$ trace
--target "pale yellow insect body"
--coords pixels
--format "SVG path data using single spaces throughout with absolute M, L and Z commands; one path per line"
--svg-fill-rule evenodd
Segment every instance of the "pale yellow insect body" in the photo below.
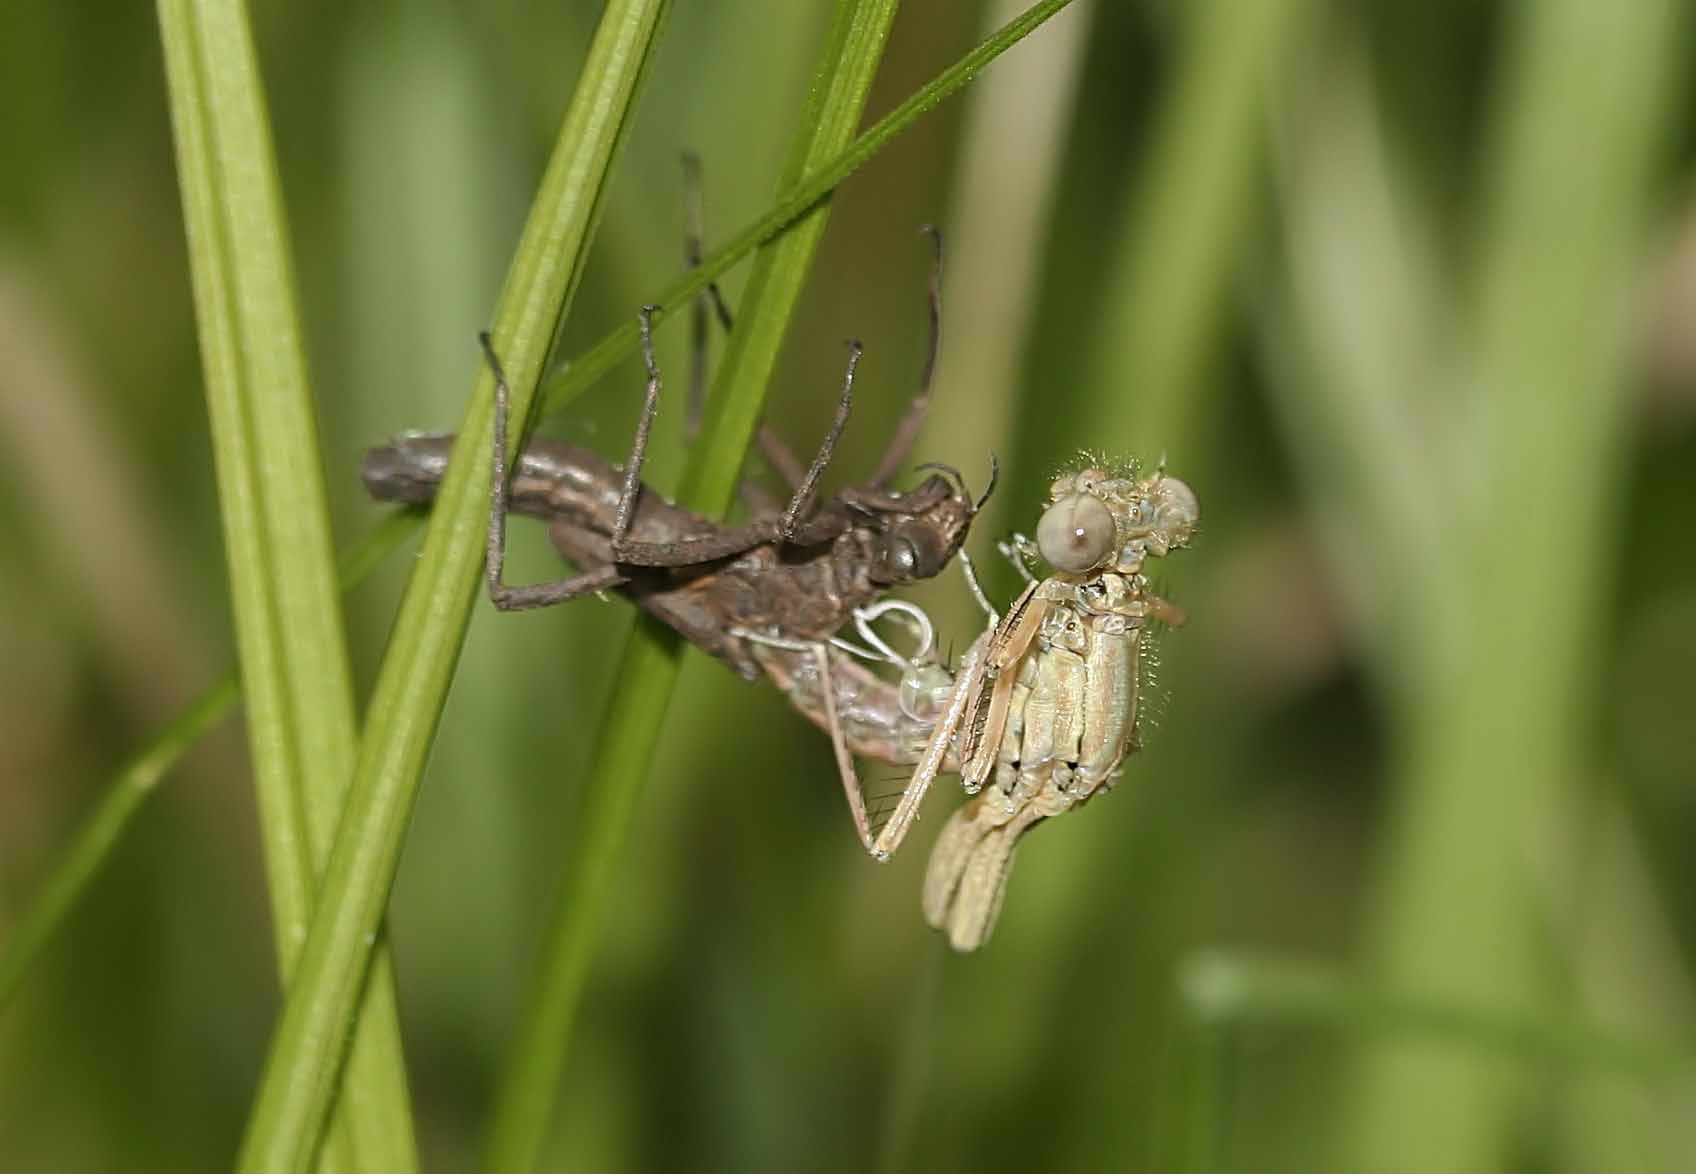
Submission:
M 1146 479 L 1114 477 L 1093 466 L 1056 479 L 1038 529 L 1036 548 L 1057 573 L 1030 585 L 977 644 L 957 686 L 962 698 L 958 730 L 951 733 L 967 792 L 988 788 L 952 816 L 933 850 L 924 889 L 924 913 L 958 950 L 973 950 L 986 940 L 999 910 L 1017 841 L 1035 823 L 1070 810 L 1111 785 L 1128 754 L 1137 748 L 1141 670 L 1150 620 L 1183 623 L 1182 610 L 1152 594 L 1142 570 L 1145 560 L 1187 544 L 1200 514 L 1190 487 L 1161 471 Z

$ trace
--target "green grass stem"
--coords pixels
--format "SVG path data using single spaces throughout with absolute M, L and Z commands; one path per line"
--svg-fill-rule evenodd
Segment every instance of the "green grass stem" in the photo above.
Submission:
M 1376 675 L 1386 688 L 1396 778 L 1366 920 L 1374 977 L 1387 986 L 1527 1016 L 1545 1015 L 1558 985 L 1546 966 L 1547 878 L 1572 876 L 1589 675 L 1580 661 L 1597 639 L 1593 619 L 1607 611 L 1621 500 L 1610 484 L 1627 439 L 1622 329 L 1632 260 L 1649 238 L 1647 196 L 1661 128 L 1676 105 L 1677 6 L 1656 2 L 1605 12 L 1566 1 L 1516 10 L 1485 160 L 1485 198 L 1471 298 L 1440 289 L 1417 229 L 1426 219 L 1412 194 L 1395 184 L 1358 63 L 1305 120 L 1307 139 L 1286 157 L 1288 255 L 1311 366 L 1291 365 L 1275 399 L 1290 447 L 1336 537 L 1340 579 L 1357 587 Z M 1523 1074 L 1456 1053 L 1380 1049 L 1367 1053 L 1339 1128 L 1343 1168 L 1495 1170 L 1512 1161 Z
M 483 1168 L 493 1174 L 519 1174 L 534 1168 L 546 1134 L 557 1086 L 570 1048 L 576 1013 L 629 834 L 633 812 L 651 763 L 679 665 L 680 638 L 646 620 L 633 631 L 610 694 L 582 796 L 562 856 L 566 864 L 540 956 L 541 962 L 497 1095 Z M 729 346 L 719 368 L 705 426 L 686 467 L 680 501 L 713 517 L 727 510 L 783 339 L 828 216 L 821 203 L 782 236 L 760 250 Z M 840 0 L 778 190 L 790 189 L 849 144 L 866 102 L 896 10 L 896 0 Z
M 9 1004 L 38 955 L 101 870 L 140 807 L 182 757 L 235 707 L 242 697 L 239 675 L 233 667 L 202 693 L 121 768 L 72 837 L 71 842 L 0 948 L 0 1012 Z M 364 580 L 379 563 L 416 531 L 422 521 L 414 511 L 394 511 L 340 559 L 339 586 L 345 592 Z
M 482 565 L 492 376 L 481 373 L 378 677 L 343 819 L 324 876 L 319 914 L 313 920 L 269 1052 L 238 1162 L 243 1171 L 297 1171 L 310 1160 L 334 1094 L 348 1028 L 365 979 L 426 759 L 459 652 Z M 537 377 L 580 278 L 613 158 L 629 125 L 631 112 L 668 6 L 667 0 L 611 0 L 604 12 L 513 263 L 494 324 L 495 339 L 513 382 L 515 415 L 527 417 Z
M 356 722 L 321 460 L 299 326 L 287 232 L 262 88 L 245 8 L 238 0 L 192 5 L 180 0 L 162 0 L 159 9 L 238 643 L 248 707 L 248 728 L 277 950 L 285 987 L 295 971 L 354 756 Z M 349 1088 L 323 1165 L 338 1170 L 417 1168 L 392 980 L 385 951 L 374 968 L 353 1033 Z M 158 774 L 148 769 L 129 776 L 136 783 L 100 811 L 103 822 L 124 818 Z M 105 823 L 78 847 L 96 851 L 109 843 Z M 197 706 L 178 735 L 204 721 L 213 706 Z M 60 895 L 68 898 L 89 862 L 85 856 Z
M 1555 1063 L 1610 1072 L 1652 1084 L 1696 1077 L 1696 1041 L 1683 1046 L 1628 1036 L 1590 1024 L 1551 1018 L 1540 1018 L 1428 996 L 1399 994 L 1375 987 L 1332 967 L 1316 963 L 1209 950 L 1187 959 L 1181 971 L 1179 988 L 1190 1024 L 1208 1027 L 1324 1027 L 1377 1040 L 1398 1036 L 1442 1040 L 1465 1050 L 1492 1050 L 1532 1065 Z

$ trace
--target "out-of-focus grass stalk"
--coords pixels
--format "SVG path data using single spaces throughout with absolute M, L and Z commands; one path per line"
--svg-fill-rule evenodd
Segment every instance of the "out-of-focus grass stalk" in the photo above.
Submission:
M 233 674 L 209 687 L 115 778 L 74 842 L 73 850 L 56 866 L 7 939 L 0 960 L 0 1010 L 40 950 L 105 861 L 143 799 L 184 753 L 232 706 L 238 695 L 228 689 Z M 960 59 L 789 190 L 774 206 L 653 299 L 666 315 L 675 311 L 752 250 L 770 241 L 917 120 L 959 90 L 983 68 L 1072 1 L 1041 0 Z M 620 360 L 635 352 L 636 328 L 628 324 L 611 333 L 549 379 L 542 393 L 544 413 L 562 409 Z M 344 592 L 361 583 L 372 567 L 410 531 L 415 514 L 399 514 L 348 554 L 342 584 Z M 392 522 L 405 527 L 402 531 L 388 529 Z
M 1333 561 L 1333 575 L 1344 584 L 1378 679 L 1390 694 L 1401 694 L 1410 680 L 1432 676 L 1429 616 L 1458 607 L 1458 592 L 1442 544 L 1447 515 L 1431 509 L 1431 482 L 1441 456 L 1443 411 L 1454 407 L 1452 342 L 1423 226 L 1427 216 L 1412 192 L 1395 185 L 1363 57 L 1357 49 L 1338 49 L 1309 61 L 1298 102 L 1280 121 L 1276 170 L 1282 214 L 1285 285 L 1260 297 L 1260 345 L 1268 368 L 1274 413 Z
M 646 619 L 634 629 L 609 696 L 579 807 L 575 814 L 553 917 L 545 934 L 538 974 L 497 1094 L 484 1167 L 493 1174 L 520 1174 L 533 1168 L 546 1133 L 556 1088 L 569 1050 L 576 1012 L 629 831 L 633 811 L 649 768 L 679 665 L 680 641 L 675 634 Z M 828 218 L 828 206 L 821 204 L 758 254 L 736 326 L 718 372 L 703 433 L 686 466 L 679 501 L 712 517 L 727 510 L 782 342 Z M 849 143 L 861 117 L 898 5 L 897 0 L 840 0 L 778 190 L 787 191 Z
M 1654 1040 L 1634 1038 L 1580 1022 L 1505 1013 L 1498 1009 L 1420 995 L 1405 995 L 1373 987 L 1323 964 L 1208 950 L 1187 960 L 1178 980 L 1186 1015 L 1193 1024 L 1248 1026 L 1319 1025 L 1373 1038 L 1400 1036 L 1437 1039 L 1460 1050 L 1491 1049 L 1532 1064 L 1561 1063 L 1588 1070 L 1604 1070 L 1652 1083 L 1688 1080 L 1696 1075 L 1696 1043 L 1681 1047 Z
M 1103 250 L 1103 290 L 1088 317 L 1067 328 L 1084 351 L 1083 377 L 1051 384 L 1026 400 L 1022 447 L 1014 475 L 1040 482 L 1039 473 L 1084 445 L 1113 454 L 1171 455 L 1173 471 L 1198 487 L 1206 517 L 1210 481 L 1203 423 L 1212 390 L 1209 367 L 1233 292 L 1233 264 L 1253 223 L 1260 162 L 1265 156 L 1265 99 L 1287 79 L 1314 7 L 1310 0 L 1276 0 L 1248 6 L 1215 0 L 1185 8 L 1177 58 L 1117 234 Z M 1194 633 L 1180 631 L 1162 642 L 1166 686 L 1179 682 L 1157 744 L 1166 771 L 1157 777 L 1142 756 L 1129 763 L 1119 803 L 1137 803 L 1133 819 L 1117 806 L 1096 818 L 1122 819 L 1122 835 L 1097 838 L 1087 850 L 1037 842 L 1030 850 L 1061 853 L 1052 882 L 1028 920 L 1060 930 L 1106 876 L 1120 878 L 1129 899 L 1117 909 L 1116 931 L 1097 943 L 1088 963 L 1117 973 L 1120 996 L 1091 1015 L 1091 1036 L 1112 1041 L 1145 1039 L 1160 1030 L 1177 937 L 1193 891 L 1188 882 L 1198 844 L 1204 844 L 1233 762 L 1221 749 L 1241 743 L 1229 731 L 1245 716 L 1181 688 Z M 1092 1052 L 1112 1073 L 1078 1081 L 1079 1119 L 1097 1120 L 1098 1126 L 1065 1139 L 1055 1161 L 1087 1168 L 1135 1154 L 1149 1168 L 1148 1122 L 1173 1116 L 1154 1106 L 1183 1087 L 1165 1078 L 1159 1052 L 1127 1044 Z M 1017 1004 L 1055 1007 L 1055 1019 L 1067 1018 L 1063 998 L 1034 991 L 1063 983 L 1068 968 L 1045 965 L 1018 987 Z M 1195 574 L 1205 547 L 1173 561 L 1172 574 Z M 1010 1013 L 1006 1019 L 1043 1031 L 1044 1020 Z M 1143 1108 L 1133 1114 L 1116 1110 L 1128 1093 Z M 1185 744 L 1202 751 L 1189 761 L 1181 756 Z
M 947 216 L 947 315 L 951 321 L 972 323 L 976 346 L 949 348 L 921 441 L 930 458 L 965 465 L 989 451 L 1009 452 L 1021 374 L 1019 361 L 1038 296 L 1040 262 L 1060 175 L 1069 124 L 1074 115 L 1091 26 L 1088 11 L 1073 12 L 974 90 L 966 112 Z M 999 528 L 998 512 L 1005 499 L 998 493 L 977 521 L 979 527 Z M 998 19 L 1016 6 L 1013 0 L 993 0 L 979 19 Z
M 100 870 L 137 810 L 173 765 L 235 706 L 241 695 L 239 676 L 233 668 L 204 692 L 123 767 L 94 809 L 84 818 L 67 849 L 12 930 L 0 952 L 0 1012 L 4 1009 L 42 948 Z M 348 590 L 412 534 L 419 523 L 409 511 L 395 511 L 341 559 L 339 578 L 342 590 Z
M 240 1155 L 242 1171 L 301 1169 L 316 1146 L 335 1087 L 345 1036 L 391 887 L 403 837 L 478 585 L 488 488 L 484 474 L 491 427 L 492 376 L 486 371 L 479 378 L 379 675 L 344 817 L 325 874 L 318 916 L 314 918 L 270 1050 Z M 512 380 L 515 416 L 527 419 L 540 370 L 580 277 L 609 172 L 669 4 L 667 0 L 611 0 L 604 12 L 513 263 L 495 320 L 495 338 Z
M 1434 675 L 1399 721 L 1405 759 L 1386 826 L 1370 950 L 1391 989 L 1439 993 L 1510 1010 L 1537 1004 L 1547 995 L 1532 904 L 1538 875 L 1571 876 L 1563 862 L 1592 692 L 1583 660 L 1605 608 L 1621 497 L 1614 481 L 1625 443 L 1623 344 L 1628 273 L 1646 239 L 1646 184 L 1676 102 L 1674 61 L 1682 6 L 1661 0 L 1618 6 L 1553 0 L 1512 9 L 1509 66 L 1500 90 L 1472 320 L 1466 427 L 1455 429 L 1441 487 L 1463 607 L 1431 610 L 1423 625 L 1438 652 Z M 1497 1068 L 1413 1050 L 1369 1054 L 1359 1088 L 1350 1169 L 1489 1171 L 1505 1168 L 1513 1137 L 1515 1081 Z
M 1190 1029 L 1185 1061 L 1187 1078 L 1183 1081 L 1185 1117 L 1185 1150 L 1182 1168 L 1190 1174 L 1221 1174 L 1228 1169 L 1229 1143 L 1229 1074 L 1232 1027 L 1227 1021 L 1196 1015 Z
M 355 753 L 356 721 L 322 471 L 298 318 L 284 215 L 257 62 L 244 6 L 237 0 L 192 4 L 182 0 L 161 0 L 159 10 L 221 506 L 278 954 L 285 987 L 295 971 Z M 384 948 L 365 987 L 353 1038 L 349 1077 L 325 1165 L 339 1170 L 417 1168 L 391 973 Z M 146 783 L 146 770 L 129 777 Z
M 0 953 L 0 1010 L 4 1010 L 39 953 L 109 857 L 137 810 L 167 771 L 236 704 L 241 694 L 233 668 L 203 693 L 122 768 L 93 810 L 85 817 L 48 876 L 10 932 Z
M 1493 1007 L 1423 995 L 1407 995 L 1369 985 L 1328 965 L 1210 950 L 1187 959 L 1180 973 L 1178 987 L 1186 1022 L 1189 1126 L 1183 1169 L 1194 1174 L 1217 1174 L 1230 1168 L 1230 1043 L 1258 1026 L 1286 1030 L 1303 1027 L 1334 1031 L 1374 1047 L 1392 1039 L 1432 1043 L 1455 1055 L 1495 1054 L 1533 1071 L 1558 1065 L 1579 1073 L 1621 1076 L 1654 1095 L 1689 1089 L 1696 1080 L 1696 1043 L 1676 1044 L 1625 1035 L 1571 1019 L 1508 1013 Z M 1426 1168 L 1446 1168 L 1447 1151 L 1426 1151 Z M 1654 1147 L 1638 1145 L 1631 1150 L 1638 1159 Z M 1386 1163 L 1376 1162 L 1346 1169 L 1380 1169 Z
M 1107 274 L 1101 314 L 1090 329 L 1090 374 L 1078 398 L 1115 408 L 1089 414 L 1091 445 L 1125 453 L 1163 447 L 1186 478 L 1198 475 L 1187 449 L 1194 442 L 1198 393 L 1219 327 L 1240 245 L 1251 222 L 1265 134 L 1265 96 L 1278 82 L 1313 8 L 1313 0 L 1272 0 L 1251 4 L 1212 0 L 1190 7 L 1173 83 L 1165 95 L 1138 183 L 1131 188 L 1125 221 L 1104 261 Z
M 1435 1041 L 1462 1055 L 1492 1051 L 1529 1066 L 1565 1065 L 1578 1072 L 1618 1074 L 1654 1092 L 1689 1087 L 1696 1078 L 1696 1042 L 1680 1046 L 1622 1034 L 1579 1021 L 1510 1014 L 1496 1009 L 1426 996 L 1399 995 L 1366 984 L 1329 966 L 1302 961 L 1208 950 L 1187 959 L 1179 975 L 1178 987 L 1187 1022 L 1189 1062 L 1194 1076 L 1188 1087 L 1190 1125 L 1184 1169 L 1203 1174 L 1226 1169 L 1221 1156 L 1229 1151 L 1228 1058 L 1223 1049 L 1237 1030 L 1258 1026 L 1285 1029 L 1301 1026 L 1334 1030 L 1372 1045 L 1390 1039 Z
M 1283 381 L 1285 431 L 1317 498 L 1338 497 L 1347 504 L 1333 511 L 1357 558 L 1377 565 L 1350 576 L 1364 589 L 1377 671 L 1388 690 L 1398 775 L 1370 911 L 1368 951 L 1386 988 L 1523 1015 L 1549 994 L 1537 947 L 1539 878 L 1571 875 L 1565 837 L 1588 700 L 1581 656 L 1604 604 L 1617 497 L 1609 488 L 1624 442 L 1621 351 L 1627 272 L 1644 238 L 1646 177 L 1674 98 L 1668 47 L 1677 43 L 1675 9 L 1658 1 L 1616 10 L 1563 0 L 1518 8 L 1496 127 L 1472 316 L 1447 354 L 1437 338 L 1438 302 L 1390 214 L 1392 186 L 1361 98 L 1333 103 L 1341 125 L 1310 117 L 1310 173 L 1289 196 L 1290 261 L 1318 378 Z M 1493 1171 L 1510 1162 L 1516 1072 L 1448 1050 L 1406 1048 L 1368 1052 L 1342 1132 L 1342 1169 Z
M 1564 1155 L 1563 1171 L 1653 1170 L 1678 1171 L 1688 1164 L 1694 1121 L 1689 1109 L 1696 1094 L 1696 1007 L 1680 957 L 1676 928 L 1668 923 L 1664 890 L 1659 890 L 1648 867 L 1649 856 L 1622 797 L 1611 791 L 1586 798 L 1581 893 L 1560 892 L 1559 899 L 1572 898 L 1570 906 L 1554 911 L 1571 964 L 1574 999 L 1586 1017 L 1638 1036 L 1650 1035 L 1667 1047 L 1680 1047 L 1689 1054 L 1681 1085 L 1671 1088 L 1614 1081 L 1606 1068 L 1564 1083 L 1550 1131 L 1550 1151 Z

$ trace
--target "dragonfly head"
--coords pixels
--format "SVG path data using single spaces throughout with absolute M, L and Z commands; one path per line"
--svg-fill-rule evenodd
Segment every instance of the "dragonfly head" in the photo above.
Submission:
M 1127 476 L 1116 476 L 1101 468 L 1092 466 L 1059 476 L 1050 486 L 1050 503 L 1038 522 L 1036 539 L 1039 552 L 1057 571 L 1080 576 L 1109 568 L 1124 572 L 1136 572 L 1147 555 L 1161 556 L 1188 543 L 1199 520 L 1199 504 L 1193 491 L 1182 481 L 1158 469 L 1151 477 L 1136 478 L 1134 466 Z

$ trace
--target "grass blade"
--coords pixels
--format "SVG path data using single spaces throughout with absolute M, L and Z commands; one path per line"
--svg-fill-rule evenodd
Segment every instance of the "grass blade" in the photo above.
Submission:
M 92 811 L 83 820 L 71 842 L 0 948 L 0 1012 L 8 1005 L 38 955 L 102 868 L 139 808 L 176 763 L 234 707 L 242 696 L 237 670 L 230 669 L 199 696 L 121 769 Z M 395 511 L 341 559 L 339 582 L 342 591 L 350 590 L 418 528 L 418 519 L 408 511 Z
M 486 371 L 481 375 L 377 681 L 348 803 L 325 874 L 321 912 L 313 921 L 270 1051 L 239 1159 L 242 1171 L 299 1170 L 314 1148 L 333 1094 L 344 1039 L 366 972 L 429 748 L 459 652 L 482 561 L 482 523 L 488 488 L 481 476 L 490 436 L 492 383 Z M 494 332 L 513 382 L 516 414 L 527 415 L 538 373 L 578 283 L 610 170 L 669 4 L 666 0 L 614 0 L 605 9 L 503 292 Z
M 1316 379 L 1291 364 L 1276 400 L 1290 443 L 1333 524 L 1341 576 L 1354 582 L 1399 756 L 1366 947 L 1388 987 L 1533 1016 L 1555 993 L 1546 965 L 1544 877 L 1571 874 L 1573 799 L 1584 746 L 1572 715 L 1588 710 L 1582 654 L 1594 640 L 1586 619 L 1605 613 L 1611 537 L 1621 534 L 1607 480 L 1624 447 L 1622 323 L 1629 261 L 1646 237 L 1644 198 L 1653 159 L 1652 132 L 1675 107 L 1666 45 L 1675 42 L 1673 5 L 1647 4 L 1603 19 L 1584 5 L 1556 3 L 1521 12 L 1489 162 L 1488 220 L 1465 234 L 1483 243 L 1477 297 L 1455 331 L 1441 329 L 1449 298 L 1428 275 L 1437 268 L 1394 212 L 1419 205 L 1395 187 L 1361 67 L 1352 62 L 1326 92 L 1335 109 L 1312 118 L 1285 191 L 1295 289 Z M 1510 1161 L 1522 1074 L 1466 1055 L 1420 1047 L 1367 1051 L 1340 1129 L 1345 1167 L 1495 1169 Z M 1544 504 L 1554 483 L 1572 503 L 1552 512 Z M 1586 558 L 1570 559 L 1570 535 L 1586 534 Z M 1431 517 L 1432 484 L 1444 485 L 1445 507 Z
M 1246 6 L 1217 0 L 1190 7 L 1171 92 L 1164 96 L 1145 166 L 1130 198 L 1125 230 L 1116 235 L 1109 255 L 1102 313 L 1092 332 L 1093 356 L 1084 389 L 1123 397 L 1124 410 L 1109 419 L 1109 432 L 1092 443 L 1124 453 L 1157 444 L 1190 476 L 1201 476 L 1189 448 L 1195 444 L 1201 387 L 1219 335 L 1236 262 L 1256 208 L 1260 162 L 1265 152 L 1265 95 L 1286 77 L 1315 6 L 1310 0 L 1278 0 Z
M 248 723 L 279 962 L 287 985 L 312 913 L 318 872 L 326 856 L 354 755 L 356 734 L 352 684 L 340 609 L 326 499 L 295 298 L 285 223 L 262 90 L 245 9 L 235 0 L 191 6 L 182 0 L 161 0 L 160 14 L 238 640 L 249 706 Z M 392 982 L 386 959 L 375 969 L 355 1032 L 350 1092 L 325 1164 L 340 1168 L 417 1168 Z M 126 815 L 157 773 L 146 768 L 129 776 L 136 784 L 100 812 L 102 830 Z M 205 721 L 215 702 L 192 711 L 188 726 Z M 95 850 L 104 844 L 99 832 L 82 844 Z
M 1073 0 L 1041 0 L 990 36 L 837 153 L 804 174 L 766 214 L 731 237 L 652 300 L 668 314 L 686 304 L 707 285 L 753 249 L 770 242 L 832 192 L 834 188 L 919 119 L 969 83 L 983 68 L 1069 4 Z M 544 415 L 561 409 L 637 348 L 637 331 L 633 322 L 612 333 L 550 377 L 542 393 Z
M 648 773 L 679 664 L 679 637 L 644 619 L 633 632 L 610 695 L 576 819 L 536 981 L 497 1095 L 484 1168 L 494 1174 L 515 1174 L 535 1168 L 571 1040 L 574 1021 L 637 800 Z M 828 208 L 820 205 L 758 254 L 747 294 L 718 374 L 704 431 L 688 462 L 679 501 L 714 517 L 728 507 L 783 338 L 826 223 Z M 779 188 L 788 190 L 849 143 L 864 107 L 897 7 L 896 0 L 841 0 Z
M 1536 1009 L 1555 996 L 1537 893 L 1542 877 L 1570 877 L 1581 773 L 1588 765 L 1581 719 L 1598 699 L 1584 659 L 1600 638 L 1625 503 L 1613 480 L 1629 439 L 1625 347 L 1630 261 L 1648 241 L 1649 185 L 1682 79 L 1675 63 L 1687 8 L 1659 0 L 1603 10 L 1577 0 L 1515 8 L 1489 146 L 1477 273 L 1455 399 L 1467 412 L 1448 429 L 1441 471 L 1452 490 L 1450 556 L 1463 608 L 1428 607 L 1431 664 L 1399 719 L 1396 741 L 1407 749 L 1385 831 L 1369 949 L 1388 986 L 1517 1010 Z M 1423 1051 L 1375 1052 L 1366 1057 L 1350 1132 L 1354 1157 L 1383 1170 L 1503 1168 L 1516 1145 L 1517 1104 L 1526 1090 L 1514 1072 Z M 1573 535 L 1583 535 L 1584 557 L 1572 558 Z
M 1122 132 L 1085 131 L 1093 120 L 1080 118 L 1051 216 L 1053 240 L 1022 359 L 1024 395 L 1003 506 L 1017 505 L 1016 522 L 1029 526 L 1055 461 L 1069 459 L 1082 442 L 1107 456 L 1170 457 L 1172 470 L 1199 487 L 1209 527 L 1226 521 L 1220 502 L 1230 462 L 1213 421 L 1226 385 L 1218 359 L 1227 346 L 1238 264 L 1257 217 L 1257 169 L 1266 152 L 1266 101 L 1294 78 L 1318 7 L 1305 0 L 1281 0 L 1248 6 L 1215 1 L 1171 10 L 1171 69 L 1161 79 L 1146 141 L 1127 152 Z M 1243 762 L 1223 748 L 1242 744 L 1247 716 L 1213 687 L 1206 632 L 1162 642 L 1159 692 L 1175 699 L 1149 755 L 1127 768 L 1137 814 L 1108 835 L 1067 827 L 1079 840 L 1054 859 L 1047 893 L 1025 898 L 1027 919 L 1046 926 L 1056 944 L 1072 910 L 1100 896 L 1102 876 L 1116 876 L 1119 932 L 1068 953 L 1068 962 L 1034 973 L 1020 985 L 1022 999 L 1053 1010 L 1043 1022 L 1055 1039 L 1125 1041 L 1151 1038 L 1163 1032 L 1169 976 L 1195 896 L 1196 860 L 1227 825 L 1231 784 Z M 1132 1048 L 1113 1058 L 1113 1080 L 1081 1079 L 1071 1110 L 1094 1128 L 1069 1131 L 1057 1164 L 1100 1169 L 1144 1148 L 1150 1119 L 1177 1120 L 1171 1104 L 1188 1089 L 1171 1078 L 1160 1053 Z M 1083 110 L 1123 101 L 1128 6 L 1102 6 L 1078 103 Z M 1066 1009 L 1065 978 L 1079 964 L 1115 972 L 1119 996 L 1091 1016 L 1088 1032 L 1079 1032 Z M 1214 555 L 1198 552 L 1198 560 L 1161 568 L 1178 599 L 1197 595 Z M 1106 162 L 1109 149 L 1125 152 L 1122 165 Z M 1140 1114 L 1117 1111 L 1126 1102 L 1146 1107 Z M 1079 234 L 1076 223 L 1102 226 Z
M 1308 962 L 1210 950 L 1186 959 L 1178 982 L 1187 1019 L 1194 1025 L 1287 1027 L 1303 1025 L 1366 1033 L 1375 1037 L 1414 1036 L 1447 1041 L 1460 1048 L 1496 1051 L 1534 1065 L 1558 1063 L 1612 1072 L 1650 1083 L 1688 1080 L 1696 1071 L 1696 1047 L 1633 1037 L 1583 1022 L 1529 1017 L 1432 997 L 1398 994 L 1372 987 L 1328 966 Z
M 117 778 L 79 828 L 65 852 L 8 937 L 0 957 L 0 1010 L 8 1004 L 35 958 L 106 861 L 141 803 L 146 799 L 163 775 L 234 706 L 241 695 L 233 669 L 194 701 L 119 772 Z
M 1434 451 L 1420 419 L 1422 395 L 1443 385 L 1453 353 L 1435 259 L 1426 244 L 1432 213 L 1411 189 L 1396 182 L 1390 150 L 1360 50 L 1350 47 L 1309 70 L 1317 77 L 1280 134 L 1277 174 L 1288 286 L 1260 299 L 1260 342 L 1270 371 L 1272 403 L 1315 515 L 1321 519 L 1338 578 L 1349 587 L 1356 615 L 1379 617 L 1361 628 L 1363 638 L 1383 645 L 1370 649 L 1372 665 L 1391 693 L 1433 646 L 1430 618 L 1448 611 L 1437 599 L 1459 602 L 1443 547 L 1444 518 L 1428 509 Z M 1370 274 L 1371 296 L 1361 296 L 1364 276 Z

